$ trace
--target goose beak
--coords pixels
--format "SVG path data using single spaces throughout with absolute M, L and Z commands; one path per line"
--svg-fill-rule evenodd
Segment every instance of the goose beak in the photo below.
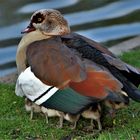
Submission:
M 27 27 L 28 28 L 24 28 L 26 29 L 22 31 L 21 34 L 28 33 L 36 30 L 34 26 L 30 23 Z

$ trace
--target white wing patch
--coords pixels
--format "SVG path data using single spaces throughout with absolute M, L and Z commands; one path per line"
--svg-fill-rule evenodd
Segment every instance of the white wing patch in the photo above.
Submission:
M 43 83 L 35 76 L 33 72 L 32 72 L 30 67 L 28 67 L 25 71 L 20 74 L 17 80 L 15 92 L 17 96 L 21 96 L 21 97 L 25 96 L 32 101 L 36 100 L 35 103 L 39 105 L 41 104 L 50 98 L 58 89 L 58 88 L 50 86 L 47 85 Z

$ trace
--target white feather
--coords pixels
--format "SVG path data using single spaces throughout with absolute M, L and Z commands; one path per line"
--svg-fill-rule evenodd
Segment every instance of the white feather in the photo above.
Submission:
M 19 96 L 23 97 L 24 95 L 24 93 L 22 89 L 20 83 L 19 85 L 19 80 L 17 79 L 15 91 L 16 95 Z
M 33 101 L 41 95 L 51 87 L 52 86 L 49 86 L 43 83 L 35 76 L 33 72 L 32 72 L 30 67 L 28 67 L 25 71 L 20 74 L 17 80 L 15 92 L 17 96 L 24 96 L 24 95 L 29 99 L 32 101 Z M 38 100 L 37 99 L 37 104 L 40 104 L 45 101 L 49 99 L 49 98 L 59 89 L 54 87 L 54 88 L 51 89 L 48 93 Z

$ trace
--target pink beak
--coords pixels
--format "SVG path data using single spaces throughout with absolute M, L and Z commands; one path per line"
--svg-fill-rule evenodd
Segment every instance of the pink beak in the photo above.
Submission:
M 21 32 L 21 34 L 28 33 L 36 30 L 32 24 L 30 23 L 28 27 L 27 25 L 27 28 Z

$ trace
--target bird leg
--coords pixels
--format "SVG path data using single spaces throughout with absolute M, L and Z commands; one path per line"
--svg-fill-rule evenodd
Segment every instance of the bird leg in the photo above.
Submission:
M 62 128 L 63 126 L 63 122 L 64 118 L 65 117 L 61 116 L 59 118 L 59 126 L 57 127 Z
M 91 127 L 95 127 L 94 122 L 93 124 L 93 119 L 91 119 L 90 125 L 91 123 Z
M 49 121 L 48 120 L 48 113 L 46 112 L 44 113 L 46 120 L 47 125 Z
M 98 130 L 101 131 L 102 129 L 102 125 L 100 119 L 100 118 L 96 120 L 98 125 Z
M 34 111 L 33 107 L 31 107 L 30 120 L 32 120 L 33 119 L 33 115 Z
M 88 126 L 85 128 L 89 131 L 93 130 L 93 127 L 95 127 L 94 120 L 95 119 L 91 119 L 90 126 Z M 98 126 L 98 130 L 101 131 L 102 129 L 102 125 L 100 119 L 101 118 L 97 119 L 96 119 Z
M 77 121 L 76 121 L 72 124 L 74 125 L 70 128 L 74 130 L 75 128 L 76 130 L 77 125 Z

